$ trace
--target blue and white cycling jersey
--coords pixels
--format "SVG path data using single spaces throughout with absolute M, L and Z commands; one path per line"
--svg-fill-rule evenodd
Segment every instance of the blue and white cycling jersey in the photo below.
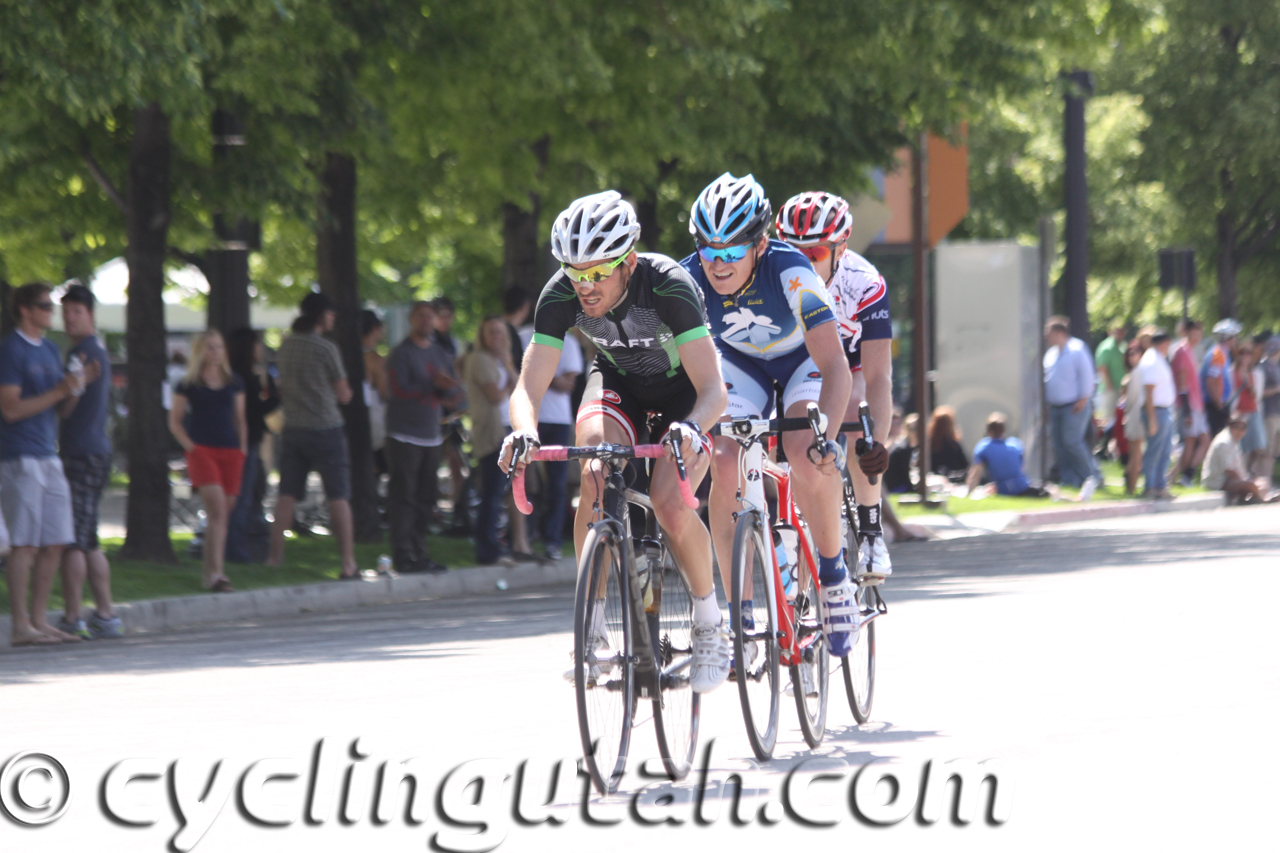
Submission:
M 772 360 L 786 356 L 804 347 L 804 332 L 836 319 L 835 300 L 804 255 L 782 241 L 770 240 L 767 249 L 758 260 L 754 280 L 740 292 L 731 296 L 720 295 L 711 287 L 696 253 L 680 262 L 703 291 L 712 335 L 721 349 L 730 348 L 754 359 Z
M 782 241 L 771 240 L 764 254 L 759 258 L 752 282 L 735 295 L 723 297 L 712 289 L 696 253 L 681 262 L 702 290 L 713 337 L 722 355 L 721 368 L 729 395 L 726 413 L 733 417 L 771 417 L 775 407 L 775 382 L 783 389 L 781 407 L 784 412 L 800 402 L 817 401 L 821 387 L 821 374 L 805 348 L 804 332 L 837 320 L 835 300 L 803 254 Z

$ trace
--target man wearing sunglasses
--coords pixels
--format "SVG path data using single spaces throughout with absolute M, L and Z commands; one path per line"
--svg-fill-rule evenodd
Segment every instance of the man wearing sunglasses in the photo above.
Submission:
M 824 629 L 832 655 L 847 656 L 857 632 L 857 608 L 844 560 L 840 516 L 842 451 L 834 441 L 849 398 L 851 382 L 839 334 L 834 300 L 803 254 L 783 242 L 767 239 L 773 213 L 761 187 L 751 175 L 738 179 L 727 172 L 702 191 L 692 209 L 690 226 L 698 251 L 681 262 L 703 291 L 729 394 L 726 414 L 736 417 L 771 417 L 775 407 L 774 383 L 783 389 L 778 409 L 788 417 L 803 417 L 811 402 L 828 416 L 827 441 L 811 448 L 812 438 L 801 432 L 785 432 L 781 440 L 794 474 L 791 481 L 797 503 L 806 520 L 818 551 Z M 723 573 L 728 573 L 738 484 L 738 446 L 729 438 L 720 438 L 715 449 L 710 508 L 711 527 Z
M 600 351 L 591 367 L 576 421 L 577 445 L 607 443 L 632 445 L 662 438 L 679 442 L 694 489 L 705 474 L 711 457 L 702 431 L 711 427 L 724 411 L 726 396 L 701 294 L 682 267 L 667 256 L 634 252 L 640 229 L 634 209 L 615 191 L 580 198 L 556 218 L 551 237 L 552 251 L 563 267 L 544 288 L 534 312 L 534 332 L 510 406 L 512 433 L 504 443 L 499 463 L 504 471 L 525 465 L 528 453 L 537 447 L 538 409 L 556 373 L 566 332 L 576 325 L 595 342 Z M 656 464 L 649 493 L 657 516 L 694 597 L 693 662 L 689 679 L 694 692 L 710 692 L 725 681 L 729 672 L 729 639 L 713 590 L 711 538 L 699 517 L 680 500 L 677 471 L 672 460 L 661 460 Z M 602 462 L 585 462 L 574 532 L 575 549 L 579 556 L 604 478 Z M 605 640 L 603 626 L 589 642 L 601 645 Z M 658 412 L 657 420 L 647 429 L 647 413 Z
M 882 474 L 888 467 L 887 439 L 892 417 L 892 334 L 887 286 L 883 277 L 866 259 L 846 247 L 853 223 L 848 204 L 843 198 L 824 192 L 806 192 L 787 200 L 774 223 L 779 237 L 805 255 L 833 295 L 847 362 L 851 372 L 852 388 L 844 421 L 857 421 L 860 402 L 867 401 L 875 425 L 875 443 L 869 448 L 858 438 L 858 465 L 850 470 L 858 503 L 859 573 L 886 577 L 892 570 L 881 527 L 881 496 L 879 480 L 872 486 L 868 477 Z

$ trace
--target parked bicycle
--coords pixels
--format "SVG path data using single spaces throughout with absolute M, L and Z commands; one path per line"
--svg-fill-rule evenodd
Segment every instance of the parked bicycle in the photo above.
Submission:
M 599 520 L 591 524 L 580 556 L 574 615 L 573 676 L 581 740 L 588 772 L 602 795 L 616 790 L 626 769 L 632 729 L 642 700 L 651 700 L 658 749 L 667 774 L 674 781 L 686 776 L 692 764 L 698 733 L 701 696 L 690 689 L 689 672 L 692 662 L 693 600 L 685 580 L 668 547 L 665 533 L 658 527 L 648 495 L 627 487 L 625 472 L 630 459 L 656 459 L 667 454 L 666 446 L 601 444 L 593 447 L 543 447 L 532 454 L 532 459 L 558 461 L 593 459 L 605 462 L 605 483 L 594 509 Z M 697 508 L 678 443 L 672 445 L 683 499 L 690 508 Z M 512 484 L 517 507 L 527 515 L 533 510 L 524 493 L 524 472 L 519 471 Z M 636 541 L 632 536 L 629 506 L 643 510 L 645 535 Z

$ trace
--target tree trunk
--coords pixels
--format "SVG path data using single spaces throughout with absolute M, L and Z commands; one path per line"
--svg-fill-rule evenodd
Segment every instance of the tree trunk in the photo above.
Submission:
M 504 255 L 502 288 L 504 292 L 513 287 L 520 287 L 535 300 L 540 290 L 540 255 L 538 241 L 538 227 L 541 199 L 536 193 L 529 193 L 531 210 L 527 211 L 510 202 L 503 203 L 503 223 Z
M 248 224 L 241 221 L 232 229 L 223 227 L 220 216 L 215 218 L 215 230 L 224 247 L 206 253 L 201 268 L 209 283 L 207 322 L 209 328 L 219 330 L 225 335 L 239 328 L 250 326 L 249 273 L 247 241 L 240 239 L 240 232 L 247 229 Z
M 127 351 L 128 460 L 130 480 L 127 505 L 127 537 L 121 553 L 123 557 L 169 563 L 176 562 L 168 531 L 170 496 L 168 457 L 170 438 L 161 390 L 167 359 L 163 298 L 164 270 L 170 214 L 170 175 L 171 143 L 169 119 L 155 102 L 134 111 L 134 130 L 130 148 L 126 211 L 129 282 L 127 313 Z
M 1237 261 L 1236 230 L 1233 215 L 1228 211 L 1223 211 L 1218 214 L 1217 222 L 1218 250 L 1218 310 L 1220 318 L 1235 317 L 1237 308 L 1237 288 L 1236 283 Z
M 6 278 L 0 277 L 0 338 L 6 337 L 14 328 L 14 324 L 11 317 L 9 309 L 9 301 L 12 288 L 10 284 Z
M 321 190 L 317 239 L 317 271 L 320 288 L 333 302 L 337 315 L 334 337 L 341 350 L 349 384 L 353 392 L 351 402 L 342 407 L 350 455 L 352 488 L 351 502 L 356 540 L 363 542 L 376 542 L 382 539 L 377 508 L 377 492 L 368 412 L 363 395 L 363 351 L 359 331 L 361 304 L 359 294 L 356 247 L 356 161 L 350 156 L 329 152 L 320 175 Z

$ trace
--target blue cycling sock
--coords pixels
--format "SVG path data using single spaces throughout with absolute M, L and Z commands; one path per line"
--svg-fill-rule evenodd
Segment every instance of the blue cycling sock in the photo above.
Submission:
M 848 577 L 841 553 L 829 558 L 819 554 L 819 580 L 822 585 L 826 586 L 838 583 Z
M 755 626 L 754 619 L 754 607 L 752 599 L 744 599 L 742 602 L 742 610 L 741 623 L 744 629 L 750 630 L 754 630 Z

